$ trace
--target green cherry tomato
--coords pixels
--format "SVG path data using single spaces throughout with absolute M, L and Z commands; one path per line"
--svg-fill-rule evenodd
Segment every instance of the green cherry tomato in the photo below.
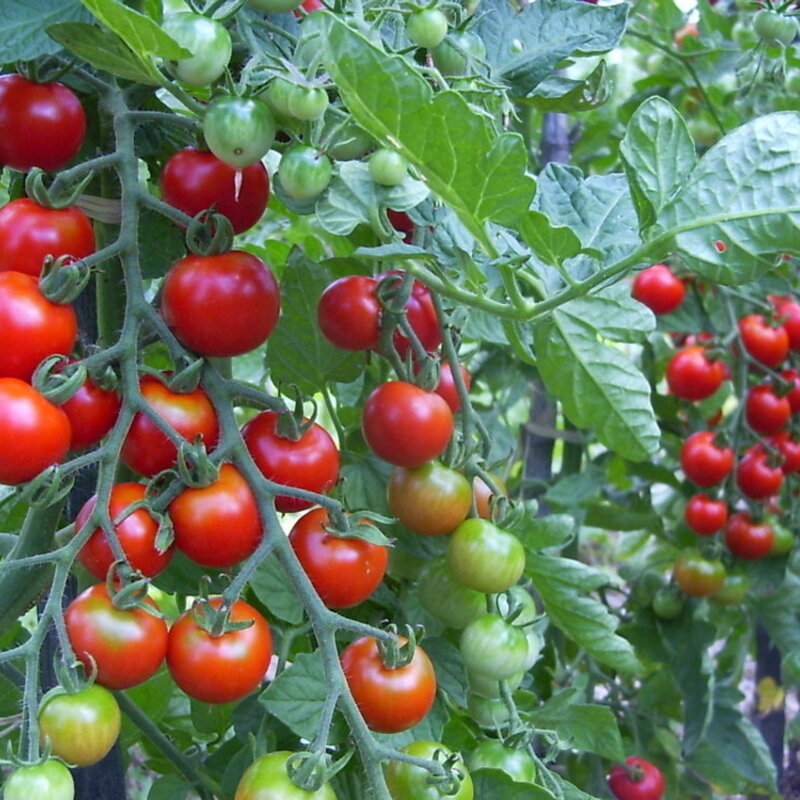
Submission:
M 401 761 L 392 761 L 385 769 L 386 783 L 393 800 L 444 800 L 448 798 L 455 800 L 472 800 L 474 794 L 472 778 L 460 757 L 453 768 L 461 777 L 456 793 L 448 793 L 449 785 L 440 785 L 441 789 L 431 779 L 431 773 L 426 769 Z M 401 748 L 401 752 L 414 757 L 433 760 L 437 757 L 443 761 L 447 757 L 452 755 L 452 751 L 443 744 L 431 741 L 415 741 Z
M 685 602 L 685 598 L 682 592 L 672 585 L 668 585 L 660 588 L 653 597 L 652 606 L 654 612 L 658 617 L 668 620 L 677 618 L 683 609 Z
M 300 4 L 300 0 L 246 0 L 246 5 L 253 9 L 267 13 L 285 13 L 298 8 Z
M 410 40 L 419 47 L 431 49 L 440 44 L 446 36 L 448 29 L 448 20 L 444 13 L 436 8 L 426 8 L 412 12 L 406 23 L 406 32 Z
M 191 57 L 172 62 L 169 66 L 170 70 L 179 80 L 194 86 L 203 86 L 213 83 L 223 74 L 230 61 L 232 50 L 231 36 L 221 23 L 199 14 L 188 12 L 182 12 L 165 17 L 162 28 L 177 42 L 192 53 Z
M 298 84 L 279 76 L 271 81 L 261 96 L 267 102 L 270 107 L 283 116 L 305 121 L 318 119 L 324 115 L 329 105 L 329 99 L 326 91 L 323 87 Z
M 429 613 L 442 621 L 448 627 L 459 630 L 464 628 L 475 619 L 486 612 L 486 596 L 482 593 L 469 588 L 456 580 L 445 558 L 440 558 L 428 563 L 419 576 L 418 590 L 420 603 Z
M 760 9 L 753 18 L 753 31 L 769 46 L 788 46 L 793 42 L 798 33 L 798 28 L 796 20 L 771 9 Z
M 498 681 L 508 678 L 522 670 L 526 661 L 528 648 L 527 638 L 523 630 L 508 623 L 500 616 L 493 614 L 485 614 L 472 622 L 463 630 L 460 640 L 460 648 L 466 667 L 471 672 Z
M 337 800 L 337 796 L 329 784 L 325 783 L 315 791 L 307 791 L 297 786 L 290 778 L 286 766 L 293 753 L 288 751 L 275 751 L 261 757 L 251 764 L 243 774 L 237 787 L 234 800 Z
M 774 536 L 772 546 L 768 555 L 773 556 L 780 556 L 785 555 L 790 552 L 794 544 L 794 535 L 791 529 L 787 526 L 775 520 L 769 520 L 771 526 L 774 532 Z
M 522 749 L 508 747 L 503 745 L 500 741 L 493 739 L 486 739 L 481 741 L 468 757 L 467 762 L 469 769 L 474 772 L 480 769 L 493 769 L 503 771 L 516 782 L 534 783 L 536 775 L 536 765 L 529 753 Z
M 718 605 L 725 606 L 731 606 L 740 605 L 744 600 L 749 589 L 749 580 L 746 575 L 735 573 L 727 575 L 721 589 L 710 597 L 711 602 Z
M 400 184 L 407 176 L 407 163 L 404 157 L 397 152 L 387 148 L 380 148 L 373 153 L 369 160 L 369 168 L 370 174 L 374 181 L 383 186 L 391 187 Z
M 520 541 L 513 535 L 480 518 L 470 518 L 459 525 L 452 534 L 448 543 L 447 557 L 449 565 L 456 580 L 477 591 L 488 593 L 497 593 L 505 591 L 515 584 L 521 576 L 525 565 L 525 551 Z
M 40 707 L 38 719 L 42 741 L 49 740 L 53 755 L 72 765 L 79 766 L 89 766 L 101 760 L 109 751 L 119 736 L 121 721 L 120 709 L 112 693 L 107 689 L 95 684 L 75 693 L 54 693 L 45 699 Z
M 20 767 L 8 776 L 3 787 L 3 794 L 4 800 L 74 800 L 74 782 L 71 774 L 64 764 L 54 759 L 50 759 L 40 764 Z
M 500 681 L 488 678 L 480 674 L 469 672 L 468 675 L 469 687 L 471 692 L 487 699 L 497 699 L 501 697 L 501 686 Z M 521 684 L 525 674 L 524 670 L 506 678 L 505 682 L 511 692 L 515 691 Z
M 230 96 L 218 99 L 208 107 L 203 120 L 203 131 L 208 147 L 215 156 L 232 167 L 242 169 L 259 161 L 269 150 L 274 140 L 276 125 L 269 107 L 260 99 Z
M 332 165 L 328 156 L 313 147 L 302 145 L 297 145 L 284 152 L 279 165 L 278 178 L 281 186 L 289 196 L 297 200 L 307 200 L 315 198 L 322 194 L 330 182 L 332 175 Z
M 467 699 L 467 711 L 471 718 L 481 727 L 487 729 L 496 729 L 505 727 L 510 720 L 511 714 L 506 704 L 502 699 L 483 697 L 471 691 Z
M 486 58 L 485 46 L 480 36 L 468 31 L 449 33 L 440 44 L 431 50 L 434 63 L 441 73 L 445 75 L 465 75 L 475 70 L 475 62 Z

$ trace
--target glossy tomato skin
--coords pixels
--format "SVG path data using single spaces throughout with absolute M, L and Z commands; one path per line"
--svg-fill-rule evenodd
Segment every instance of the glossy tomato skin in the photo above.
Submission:
M 425 717 L 433 704 L 436 695 L 437 683 L 433 665 L 423 649 L 417 645 L 411 660 L 407 665 L 391 669 L 385 667 L 375 638 L 363 637 L 349 644 L 341 654 L 341 664 L 352 695 L 370 730 L 383 733 L 397 733 L 414 726 Z M 399 637 L 400 643 L 405 643 L 404 638 Z
M 427 563 L 419 575 L 418 594 L 421 605 L 431 614 L 442 621 L 447 626 L 458 630 L 463 629 L 475 619 L 486 612 L 486 595 L 468 587 L 456 580 L 445 558 L 439 558 Z
M 748 560 L 756 560 L 762 558 L 771 553 L 775 535 L 772 526 L 766 523 L 755 523 L 748 512 L 739 512 L 732 515 L 728 521 L 725 530 L 725 542 L 731 552 L 737 557 Z
M 156 547 L 155 542 L 158 531 L 158 521 L 144 508 L 138 508 L 114 526 L 122 548 L 132 568 L 140 572 L 147 577 L 153 577 L 165 569 L 173 556 L 174 546 L 161 553 Z M 97 527 L 78 553 L 79 562 L 98 580 L 104 580 L 115 558 L 102 527 Z M 137 483 L 120 483 L 113 487 L 110 495 L 108 509 L 111 522 L 120 517 L 132 504 L 143 501 L 145 497 L 145 486 Z M 84 504 L 75 519 L 75 532 L 81 530 L 89 519 L 97 503 L 96 494 Z
M 440 396 L 403 381 L 390 381 L 379 386 L 370 393 L 363 407 L 362 429 L 366 442 L 376 455 L 397 466 L 413 468 L 419 466 L 439 456 L 447 447 L 454 429 L 453 416 L 448 405 Z
M 524 631 L 509 623 L 497 614 L 483 614 L 468 625 L 462 632 L 459 645 L 466 666 L 469 672 L 494 681 L 506 680 L 524 669 L 528 653 L 528 644 Z
M 46 468 L 63 461 L 69 448 L 71 435 L 70 424 L 66 414 L 47 400 L 27 383 L 15 378 L 0 378 L 0 463 L 0 484 L 16 485 L 32 479 Z
M 769 298 L 771 301 L 782 326 L 786 331 L 789 338 L 789 346 L 791 350 L 800 350 L 800 304 L 793 297 L 779 296 L 773 296 Z
M 434 460 L 415 468 L 396 467 L 392 472 L 387 489 L 389 507 L 395 517 L 412 532 L 427 536 L 440 536 L 450 532 L 466 519 L 472 505 L 472 495 L 469 481 L 460 473 Z
M 222 76 L 230 60 L 232 52 L 232 41 L 227 29 L 218 21 L 197 13 L 187 12 L 178 12 L 165 16 L 162 27 L 167 33 L 181 45 L 191 52 L 192 56 L 170 63 L 171 72 L 180 80 L 195 86 L 204 86 L 212 83 Z
M 289 776 L 286 765 L 289 760 L 294 754 L 288 751 L 275 751 L 262 756 L 250 765 L 242 776 L 236 790 L 234 800 L 338 800 L 330 784 L 325 783 L 316 791 L 307 791 L 295 785 Z
M 675 310 L 682 302 L 685 296 L 685 284 L 675 276 L 670 267 L 664 264 L 656 264 L 639 272 L 633 282 L 632 293 L 634 298 L 648 307 L 657 315 L 667 314 Z
M 162 289 L 161 314 L 178 339 L 188 348 L 205 356 L 216 357 L 231 357 L 249 352 L 264 343 L 275 328 L 280 312 L 280 290 L 272 273 L 262 260 L 247 252 L 235 250 L 223 254 L 206 256 L 190 255 L 176 262 L 167 274 Z
M 779 325 L 774 327 L 760 314 L 751 314 L 740 319 L 738 323 L 739 331 L 743 345 L 748 354 L 768 367 L 775 368 L 783 362 L 788 354 L 789 346 L 789 336 L 785 329 Z
M 736 469 L 736 482 L 739 489 L 745 496 L 754 499 L 765 499 L 778 493 L 783 483 L 784 475 L 780 465 L 771 465 L 770 456 L 760 444 L 748 449 L 739 462 Z
M 289 196 L 296 200 L 310 200 L 318 197 L 325 191 L 331 180 L 333 172 L 333 166 L 329 157 L 323 152 L 314 147 L 302 145 L 295 145 L 285 151 L 281 159 L 278 174 L 278 178 L 282 187 Z
M 702 597 L 713 595 L 722 588 L 726 578 L 726 571 L 721 561 L 704 558 L 698 550 L 690 548 L 681 552 L 675 562 L 673 572 L 674 578 L 679 587 L 689 596 Z
M 216 413 L 206 393 L 200 388 L 184 393 L 173 392 L 155 376 L 145 375 L 140 379 L 140 390 L 145 402 L 182 437 L 191 443 L 199 435 L 208 451 L 212 450 L 218 441 L 219 427 Z M 175 465 L 177 458 L 177 448 L 145 413 L 137 411 L 121 449 L 122 462 L 144 477 L 150 477 Z
M 431 773 L 425 769 L 406 762 L 391 761 L 385 770 L 386 781 L 392 800 L 442 800 L 446 797 L 456 800 L 473 800 L 474 790 L 472 779 L 461 758 L 456 762 L 455 769 L 462 775 L 457 793 L 444 795 L 435 784 L 429 781 Z M 441 743 L 423 740 L 413 742 L 401 748 L 401 752 L 414 757 L 433 760 L 438 750 L 445 757 L 452 755 L 452 751 Z
M 371 276 L 353 275 L 341 278 L 328 285 L 321 295 L 317 308 L 317 322 L 324 336 L 333 344 L 342 349 L 356 351 L 370 349 L 377 349 L 379 343 L 381 306 L 375 293 L 377 282 Z
M 69 162 L 78 152 L 83 144 L 86 128 L 86 119 L 82 105 L 72 90 L 58 82 L 43 84 L 34 83 L 17 74 L 0 75 L 0 130 L 4 131 L 0 143 L 0 164 L 24 172 L 36 166 L 47 172 L 57 170 Z
M 242 233 L 255 225 L 265 211 L 269 198 L 270 186 L 266 168 L 259 162 L 240 170 L 240 185 L 237 191 L 237 170 L 210 153 L 191 148 L 186 148 L 174 154 L 166 164 L 160 178 L 160 184 L 163 197 L 167 203 L 192 217 L 212 207 L 230 220 L 235 233 Z
M 329 433 L 320 425 L 314 422 L 296 442 L 279 436 L 277 429 L 279 416 L 276 412 L 264 411 L 248 422 L 242 430 L 244 441 L 257 466 L 267 479 L 283 485 L 323 494 L 331 490 L 338 480 L 340 461 L 339 451 Z M 281 512 L 294 512 L 310 508 L 312 502 L 279 494 L 275 499 L 276 509 Z
M 209 703 L 228 703 L 244 697 L 261 683 L 269 666 L 273 651 L 271 632 L 267 622 L 257 610 L 242 600 L 237 600 L 231 607 L 230 620 L 234 622 L 252 620 L 254 625 L 243 629 L 224 633 L 218 637 L 213 637 L 196 622 L 191 608 L 183 613 L 170 628 L 166 657 L 168 668 L 176 684 L 191 697 Z M 220 608 L 221 597 L 209 599 L 213 608 Z
M 225 568 L 244 560 L 254 552 L 262 538 L 262 528 L 256 500 L 247 482 L 232 464 L 222 464 L 217 480 L 203 488 L 186 488 L 169 505 L 169 515 L 173 524 L 176 547 L 192 560 L 204 566 L 219 568 Z
M 728 509 L 726 501 L 710 498 L 704 494 L 700 493 L 692 496 L 686 506 L 684 516 L 689 527 L 698 534 L 706 536 L 711 536 L 724 526 L 728 518 Z
M 713 361 L 708 358 L 705 347 L 694 345 L 682 349 L 676 352 L 669 361 L 666 370 L 666 378 L 669 389 L 676 396 L 684 400 L 695 401 L 701 400 L 714 394 L 725 379 L 726 375 L 724 364 L 720 361 Z
M 439 381 L 433 391 L 444 399 L 454 414 L 460 411 L 461 407 L 461 400 L 458 393 L 452 371 L 452 368 L 449 362 L 444 361 L 441 365 Z M 459 365 L 462 381 L 467 391 L 470 391 L 471 381 L 471 377 L 469 373 L 463 365 Z
M 83 385 L 61 407 L 68 418 L 71 426 L 70 450 L 77 451 L 91 447 L 99 442 L 111 430 L 117 419 L 121 406 L 121 399 L 116 391 L 103 389 L 87 378 Z
M 300 563 L 323 602 L 330 608 L 338 609 L 352 607 L 366 600 L 380 585 L 388 565 L 388 548 L 356 538 L 342 538 L 327 533 L 324 528 L 329 522 L 327 510 L 316 508 L 305 513 L 294 525 L 289 535 L 289 540 Z
M 691 435 L 684 443 L 681 449 L 680 458 L 682 468 L 688 479 L 701 486 L 711 486 L 725 479 L 732 469 L 734 460 L 733 450 L 728 447 L 721 447 L 716 444 L 714 438 L 714 433 L 709 431 L 700 431 Z
M 231 95 L 217 98 L 207 107 L 203 119 L 203 135 L 211 152 L 226 163 L 237 169 L 243 169 L 260 161 L 270 148 L 274 140 L 276 125 L 270 109 L 263 101 L 257 98 Z
M 607 778 L 609 788 L 618 800 L 661 800 L 666 790 L 666 785 L 661 771 L 653 764 L 640 757 L 631 756 L 625 759 L 625 766 L 619 765 L 613 766 Z
M 440 44 L 446 35 L 449 27 L 447 16 L 439 8 L 424 8 L 411 13 L 406 22 L 406 33 L 413 43 L 419 47 L 430 49 Z
M 486 739 L 481 741 L 468 757 L 467 762 L 470 770 L 474 771 L 478 769 L 496 769 L 504 772 L 516 782 L 534 783 L 537 771 L 536 765 L 529 753 L 523 749 L 512 748 L 495 739 Z
M 43 741 L 49 740 L 53 755 L 74 766 L 89 766 L 98 762 L 107 754 L 118 738 L 121 725 L 120 709 L 112 693 L 104 687 L 94 684 L 78 692 L 71 694 L 54 694 L 44 700 L 39 710 L 38 720 Z
M 8 776 L 3 785 L 4 800 L 74 800 L 74 783 L 70 772 L 63 763 L 55 759 L 49 759 L 41 764 L 20 767 Z
M 746 421 L 755 432 L 764 435 L 777 434 L 785 428 L 789 421 L 791 414 L 791 407 L 788 397 L 777 395 L 769 384 L 760 384 L 752 387 L 748 390 L 745 405 L 745 413 Z
M 163 619 L 140 608 L 124 610 L 115 607 L 104 582 L 89 587 L 71 602 L 65 611 L 64 617 L 69 640 L 77 656 L 84 664 L 89 674 L 93 660 L 97 667 L 96 683 L 112 690 L 126 689 L 142 683 L 155 673 L 164 660 L 167 646 L 167 626 Z M 148 598 L 144 601 L 157 613 L 157 606 Z
M 46 299 L 39 288 L 38 280 L 30 275 L 14 271 L 0 272 L 0 377 L 13 377 L 29 382 L 34 371 L 42 360 L 53 354 L 69 355 L 74 347 L 78 332 L 77 317 L 72 306 L 68 304 L 60 305 Z
M 95 239 L 92 225 L 84 213 L 75 206 L 59 209 L 46 208 L 27 198 L 21 198 L 8 203 L 0 209 L 0 271 L 17 271 L 39 278 L 45 257 L 50 255 L 56 258 L 69 255 L 77 260 L 91 255 L 95 250 Z

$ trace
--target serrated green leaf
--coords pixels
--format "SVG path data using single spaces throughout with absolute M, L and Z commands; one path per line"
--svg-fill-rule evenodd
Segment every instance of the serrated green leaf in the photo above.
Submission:
M 3 25 L 3 34 L 0 38 L 0 63 L 12 63 L 16 61 L 26 61 L 57 52 L 60 48 L 60 44 L 49 37 L 47 33 L 48 26 L 69 22 L 88 21 L 92 18 L 77 0 L 0 0 L 0 19 Z
M 618 621 L 601 602 L 585 594 L 608 584 L 608 576 L 601 572 L 574 560 L 540 554 L 535 559 L 528 559 L 526 572 L 531 578 L 553 624 L 600 662 L 627 674 L 639 673 L 641 666 L 629 642 L 615 633 Z
M 800 112 L 780 112 L 762 116 L 743 125 L 724 137 L 706 153 L 685 181 L 682 189 L 658 216 L 658 227 L 665 232 L 675 231 L 675 246 L 686 266 L 711 281 L 727 284 L 739 284 L 751 281 L 775 268 L 784 253 L 800 254 L 800 205 L 797 188 L 800 184 L 800 153 L 795 143 L 800 139 Z
M 566 113 L 590 110 L 604 104 L 611 96 L 611 86 L 605 61 L 600 61 L 597 67 L 584 79 L 573 79 L 557 74 L 543 80 L 524 101 L 541 111 L 562 112 Z
M 569 227 L 553 225 L 546 215 L 532 209 L 519 222 L 518 229 L 524 240 L 533 251 L 546 263 L 554 266 L 562 263 L 566 259 L 576 256 L 581 251 L 581 243 L 577 236 Z

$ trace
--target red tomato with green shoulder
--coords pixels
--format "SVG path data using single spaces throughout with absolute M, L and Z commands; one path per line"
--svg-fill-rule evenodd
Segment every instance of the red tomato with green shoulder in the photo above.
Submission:
M 680 552 L 674 564 L 673 573 L 676 584 L 688 595 L 694 597 L 703 597 L 713 595 L 722 588 L 726 578 L 726 569 L 720 560 L 705 558 L 697 549 L 691 548 Z
M 155 673 L 164 660 L 167 646 L 167 625 L 158 614 L 157 606 L 147 597 L 144 601 L 154 614 L 141 608 L 121 609 L 115 607 L 105 583 L 99 583 L 88 588 L 72 601 L 63 614 L 69 639 L 76 655 L 90 673 L 92 661 L 97 665 L 96 682 L 112 690 L 126 689 L 144 682 Z
M 49 759 L 39 764 L 19 767 L 12 772 L 6 779 L 3 786 L 3 794 L 4 800 L 74 800 L 74 782 L 71 774 L 66 766 L 62 762 L 55 759 Z
M 700 535 L 711 536 L 724 526 L 728 518 L 728 504 L 723 500 L 711 498 L 704 494 L 699 493 L 692 496 L 686 506 L 684 516 L 689 527 Z
M 379 341 L 381 305 L 375 293 L 377 282 L 373 277 L 361 275 L 351 275 L 339 279 L 328 285 L 322 294 L 317 306 L 317 322 L 324 336 L 333 344 L 342 349 L 356 351 L 370 349 L 377 349 Z
M 460 755 L 453 766 L 460 779 L 457 789 L 454 793 L 446 791 L 446 786 L 439 787 L 430 780 L 431 774 L 428 770 L 408 762 L 392 760 L 385 769 L 386 781 L 392 800 L 442 800 L 446 797 L 455 800 L 473 800 L 474 790 L 472 779 Z M 438 758 L 443 761 L 454 753 L 446 746 L 438 742 L 422 740 L 410 743 L 401 748 L 400 752 L 413 757 L 431 760 Z
M 722 361 L 709 359 L 705 347 L 698 345 L 692 345 L 677 351 L 671 358 L 667 365 L 666 372 L 666 379 L 670 392 L 677 397 L 690 401 L 696 401 L 704 399 L 714 394 L 722 384 L 726 377 L 726 368 Z
M 787 357 L 789 348 L 789 335 L 783 326 L 771 324 L 762 314 L 749 314 L 738 321 L 739 332 L 743 346 L 749 355 L 754 359 L 771 368 L 779 366 Z
M 337 800 L 337 796 L 330 784 L 326 783 L 314 791 L 307 791 L 297 786 L 290 778 L 287 768 L 287 763 L 295 754 L 289 751 L 275 751 L 260 757 L 247 768 L 241 778 L 237 787 L 234 800 Z
M 732 515 L 727 522 L 725 530 L 725 542 L 729 550 L 737 557 L 748 560 L 757 560 L 770 554 L 772 550 L 775 536 L 772 526 L 765 522 L 756 523 L 748 512 L 739 512 Z
M 663 775 L 657 766 L 641 757 L 631 756 L 625 759 L 624 765 L 617 764 L 613 766 L 607 778 L 608 787 L 617 800 L 661 800 L 666 790 L 666 785 Z
M 733 467 L 734 459 L 733 450 L 729 447 L 719 446 L 715 441 L 715 434 L 710 431 L 700 431 L 693 434 L 683 443 L 680 454 L 681 466 L 687 478 L 700 486 L 711 486 L 725 479 L 730 473 Z
M 121 398 L 115 390 L 107 390 L 100 387 L 87 378 L 83 385 L 65 402 L 60 406 L 69 419 L 71 430 L 70 450 L 76 451 L 89 448 L 101 441 L 114 425 L 118 417 L 121 406 Z
M 354 537 L 339 537 L 327 532 L 324 527 L 329 523 L 328 512 L 322 508 L 315 508 L 305 513 L 294 525 L 289 535 L 289 541 L 302 567 L 325 605 L 335 609 L 348 608 L 363 602 L 375 591 L 382 581 L 388 565 L 388 548 Z
M 350 691 L 369 728 L 374 731 L 384 733 L 398 733 L 414 726 L 427 715 L 435 699 L 437 683 L 433 665 L 423 649 L 417 646 L 409 663 L 392 669 L 385 665 L 375 638 L 363 637 L 349 644 L 341 654 L 341 663 Z M 401 645 L 407 642 L 403 637 L 397 637 Z
M 242 600 L 237 600 L 231 605 L 230 620 L 234 622 L 253 621 L 250 627 L 223 633 L 219 636 L 213 636 L 202 627 L 195 618 L 193 609 L 189 609 L 178 618 L 169 631 L 166 660 L 169 671 L 176 684 L 191 697 L 204 702 L 217 704 L 232 702 L 246 696 L 261 683 L 269 666 L 273 651 L 271 631 L 267 622 L 257 610 Z M 212 607 L 217 610 L 223 601 L 219 596 L 209 600 Z
M 668 314 L 675 310 L 682 302 L 685 296 L 685 284 L 672 271 L 670 267 L 665 264 L 656 264 L 641 271 L 636 276 L 633 283 L 632 294 L 634 298 L 648 307 L 657 315 Z

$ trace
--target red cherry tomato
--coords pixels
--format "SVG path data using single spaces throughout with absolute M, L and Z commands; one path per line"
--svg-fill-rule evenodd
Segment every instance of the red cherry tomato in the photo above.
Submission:
M 0 140 L 0 164 L 22 172 L 38 167 L 49 173 L 60 168 L 75 156 L 83 144 L 86 127 L 85 113 L 79 100 L 69 88 L 58 82 L 44 84 L 34 83 L 17 74 L 0 75 L 0 131 L 4 132 Z
M 726 501 L 713 499 L 704 494 L 695 494 L 690 499 L 685 509 L 685 519 L 689 527 L 700 535 L 711 536 L 724 526 L 728 517 L 728 507 Z
M 144 375 L 140 382 L 140 390 L 145 401 L 163 420 L 171 425 L 179 435 L 191 443 L 199 435 L 208 450 L 212 450 L 218 441 L 219 429 L 216 413 L 208 397 L 201 387 L 186 393 L 173 392 L 154 376 Z M 137 412 L 122 446 L 121 455 L 123 462 L 132 469 L 145 477 L 149 477 L 174 466 L 177 458 L 177 448 L 145 413 Z
M 267 479 L 279 484 L 322 494 L 328 492 L 338 481 L 340 461 L 339 452 L 332 438 L 323 427 L 314 422 L 296 442 L 282 437 L 277 432 L 279 416 L 276 412 L 264 411 L 248 422 L 242 430 L 245 443 L 256 464 Z M 279 494 L 275 499 L 276 509 L 281 512 L 294 512 L 310 508 L 313 502 Z
M 755 523 L 748 512 L 739 512 L 732 515 L 727 522 L 725 530 L 725 542 L 729 550 L 736 556 L 743 559 L 752 560 L 763 558 L 771 553 L 775 535 L 773 527 L 766 523 Z
M 165 658 L 167 646 L 167 626 L 163 619 L 137 607 L 125 610 L 115 607 L 103 582 L 88 588 L 72 601 L 64 612 L 64 616 L 68 637 L 77 657 L 83 662 L 89 673 L 93 660 L 97 668 L 96 683 L 111 689 L 125 689 L 142 683 L 155 673 Z M 147 597 L 144 602 L 157 614 L 157 606 Z
M 682 447 L 680 457 L 682 468 L 688 479 L 701 486 L 711 486 L 725 479 L 733 467 L 734 457 L 733 450 L 728 447 L 720 447 L 714 443 L 714 432 L 704 431 L 693 433 L 685 442 Z
M 433 351 L 441 345 L 441 335 L 438 318 L 430 291 L 421 281 L 414 279 L 411 293 L 404 306 L 407 320 L 417 336 L 423 348 L 427 351 Z M 410 341 L 398 329 L 393 336 L 393 345 L 402 359 L 411 347 Z M 404 278 L 405 272 L 401 270 L 390 270 L 376 276 L 376 280 L 380 281 L 388 275 L 397 276 L 396 280 Z
M 360 275 L 353 275 L 338 279 L 325 288 L 317 307 L 317 322 L 324 336 L 335 346 L 348 350 L 377 349 L 379 340 L 381 306 L 375 294 L 376 280 L 371 277 Z
M 477 476 L 473 479 L 472 490 L 477 515 L 484 519 L 491 520 L 491 499 L 497 497 L 492 491 L 486 482 L 481 478 Z M 504 481 L 498 476 L 492 473 L 491 477 L 502 494 L 507 494 L 507 488 Z
M 670 267 L 664 264 L 656 264 L 639 272 L 634 279 L 632 290 L 632 294 L 634 298 L 648 307 L 656 314 L 667 314 L 675 310 L 683 301 L 685 294 L 685 284 L 675 276 Z
M 709 360 L 704 347 L 695 345 L 678 350 L 671 358 L 666 369 L 666 378 L 669 389 L 676 396 L 682 399 L 693 401 L 701 400 L 714 394 L 726 378 L 726 371 L 723 362 Z
M 800 304 L 792 297 L 770 296 L 778 318 L 782 326 L 786 331 L 789 338 L 789 347 L 793 350 L 800 350 Z
M 40 290 L 37 279 L 32 276 L 13 271 L 0 272 L 0 377 L 14 377 L 29 382 L 35 369 L 42 360 L 53 354 L 69 355 L 74 347 L 78 330 L 76 313 L 71 305 L 60 305 L 47 300 Z
M 786 358 L 789 348 L 789 336 L 784 327 L 779 325 L 773 327 L 762 315 L 752 314 L 740 319 L 738 325 L 743 346 L 749 355 L 766 366 L 774 368 L 780 365 Z
M 0 483 L 14 485 L 28 481 L 48 467 L 63 461 L 69 448 L 71 433 L 69 420 L 63 411 L 52 404 L 28 384 L 16 378 L 0 378 Z
M 19 198 L 0 208 L 0 271 L 12 270 L 39 277 L 45 257 L 49 255 L 55 258 L 68 255 L 77 260 L 88 256 L 95 252 L 95 240 L 92 225 L 84 213 L 75 206 L 59 209 L 46 208 L 27 198 Z
M 151 578 L 166 568 L 172 558 L 174 546 L 162 552 L 156 549 L 155 542 L 158 531 L 158 521 L 144 508 L 138 508 L 114 526 L 120 545 L 132 568 Z M 102 527 L 96 527 L 77 556 L 81 564 L 98 580 L 104 580 L 111 564 L 116 560 Z M 137 483 L 122 483 L 114 486 L 110 495 L 108 509 L 111 522 L 119 518 L 132 505 L 145 499 L 145 486 Z M 80 531 L 85 525 L 97 504 L 97 494 L 84 503 L 75 520 L 75 532 Z
M 269 180 L 265 167 L 259 162 L 238 171 L 240 183 L 237 189 L 237 170 L 223 162 L 211 153 L 186 147 L 172 156 L 165 166 L 160 179 L 161 190 L 165 201 L 174 207 L 193 217 L 212 207 L 230 220 L 235 233 L 241 233 L 253 227 L 263 214 L 269 198 Z
M 441 365 L 439 381 L 433 391 L 443 398 L 447 403 L 453 413 L 457 413 L 461 408 L 461 401 L 459 397 L 453 376 L 451 365 L 447 361 L 443 361 Z M 471 376 L 463 365 L 459 365 L 459 369 L 465 388 L 469 391 L 471 384 Z
M 169 515 L 173 523 L 176 547 L 195 562 L 205 566 L 219 568 L 228 567 L 245 559 L 254 552 L 262 538 L 262 527 L 255 498 L 247 482 L 232 464 L 224 464 L 220 467 L 218 479 L 213 483 L 203 488 L 186 488 L 169 505 Z
M 765 499 L 777 493 L 783 484 L 784 475 L 779 465 L 771 465 L 769 455 L 762 446 L 757 445 L 748 449 L 737 465 L 736 472 L 736 480 L 739 490 L 747 497 L 754 499 Z
M 87 378 L 81 388 L 60 407 L 70 420 L 72 433 L 70 445 L 71 450 L 80 450 L 88 448 L 98 443 L 110 430 L 116 422 L 121 406 L 121 400 L 116 391 L 102 389 Z
M 195 618 L 193 609 L 189 609 L 178 618 L 169 631 L 166 660 L 171 675 L 176 684 L 191 697 L 209 703 L 227 703 L 244 697 L 261 683 L 269 666 L 273 651 L 271 632 L 267 622 L 257 610 L 243 601 L 238 600 L 231 605 L 230 618 L 231 622 L 252 621 L 252 626 L 243 629 L 226 632 L 215 638 L 200 626 Z M 222 598 L 216 597 L 209 600 L 213 609 L 218 609 Z
M 330 520 L 326 509 L 316 508 L 304 514 L 294 525 L 289 536 L 289 540 L 301 565 L 325 605 L 333 609 L 348 608 L 366 600 L 380 585 L 388 564 L 388 548 L 356 538 L 342 538 L 329 533 L 324 529 Z
M 352 695 L 370 730 L 385 733 L 396 733 L 414 726 L 426 716 L 435 699 L 437 684 L 433 666 L 424 650 L 417 645 L 410 663 L 390 670 L 384 663 L 376 641 L 373 637 L 363 637 L 351 643 L 341 654 L 341 664 Z M 405 643 L 403 638 L 399 637 L 400 644 Z
M 378 456 L 397 466 L 416 467 L 439 456 L 449 443 L 454 427 L 452 412 L 447 404 L 440 396 L 403 381 L 391 381 L 378 386 L 368 397 L 363 408 L 362 427 L 367 444 Z
M 220 255 L 203 256 L 191 255 L 176 262 L 166 276 L 162 291 L 161 314 L 177 338 L 187 347 L 205 356 L 218 357 L 231 357 L 249 352 L 265 342 L 277 323 L 280 311 L 280 290 L 272 273 L 262 260 L 247 252 L 234 250 Z
M 769 435 L 778 433 L 785 428 L 791 415 L 791 406 L 787 397 L 776 394 L 769 384 L 760 384 L 752 387 L 748 390 L 745 405 L 745 415 L 747 422 L 754 431 L 763 435 Z
M 610 771 L 607 780 L 609 788 L 618 800 L 661 800 L 666 790 L 666 786 L 662 773 L 655 765 L 640 757 L 631 756 L 625 759 L 625 765 L 614 765 Z
M 411 244 L 413 240 L 413 236 L 416 226 L 410 218 L 407 213 L 391 209 L 387 209 L 387 216 L 392 227 L 403 234 L 403 242 Z
M 780 372 L 781 377 L 785 379 L 790 384 L 790 388 L 786 396 L 789 402 L 791 410 L 793 414 L 800 412 L 800 372 L 795 369 L 787 369 Z
M 778 449 L 784 460 L 780 467 L 785 475 L 800 472 L 800 443 L 788 432 L 781 432 L 772 437 L 767 440 L 771 446 Z

